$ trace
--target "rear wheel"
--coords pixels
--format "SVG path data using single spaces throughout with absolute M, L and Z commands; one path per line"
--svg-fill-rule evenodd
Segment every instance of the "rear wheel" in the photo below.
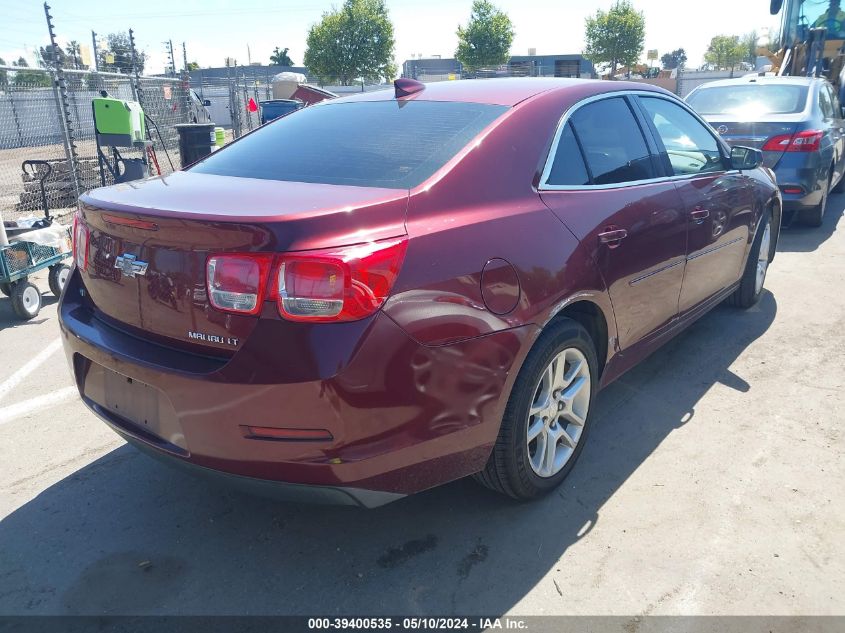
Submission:
M 823 190 L 821 202 L 816 206 L 801 213 L 801 220 L 803 224 L 814 227 L 820 227 L 823 222 L 823 218 L 825 213 L 829 195 L 831 181 L 833 176 L 832 171 L 826 186 Z
M 842 175 L 837 183 L 835 187 L 833 187 L 832 192 L 837 194 L 845 192 L 845 175 Z
M 49 288 L 55 297 L 59 297 L 66 283 L 70 270 L 69 266 L 62 264 L 56 264 L 50 268 L 48 279 Z
M 0 283 L 0 293 L 1 293 L 7 297 L 10 297 L 12 292 L 12 284 L 8 283 Z
M 38 315 L 42 304 L 41 295 L 37 287 L 29 281 L 18 281 L 12 290 L 12 302 L 13 308 L 17 316 L 25 321 L 33 318 Z
M 594 345 L 587 331 L 578 323 L 570 319 L 562 319 L 540 338 L 529 354 L 517 378 L 510 396 L 496 443 L 484 470 L 475 476 L 483 485 L 517 499 L 529 499 L 538 497 L 557 487 L 571 470 L 583 447 L 589 427 L 591 407 L 597 381 L 597 363 Z
M 768 267 L 771 256 L 772 232 L 772 216 L 768 210 L 764 216 L 753 244 L 738 288 L 729 299 L 730 304 L 743 309 L 750 308 L 758 302 L 763 290 Z

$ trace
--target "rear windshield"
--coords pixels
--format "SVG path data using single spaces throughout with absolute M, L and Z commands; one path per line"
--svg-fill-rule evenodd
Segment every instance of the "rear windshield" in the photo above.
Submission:
M 770 84 L 744 84 L 735 86 L 705 87 L 697 90 L 687 98 L 687 102 L 701 115 L 716 115 L 721 114 L 740 115 L 746 117 L 756 117 L 769 114 L 789 114 L 802 112 L 805 107 L 809 87 L 803 85 L 787 84 L 778 85 Z
M 190 170 L 202 173 L 285 181 L 392 188 L 411 188 L 421 183 L 443 165 L 508 107 L 460 102 L 395 101 L 385 101 L 326 104 L 305 108 L 269 124 L 228 147 L 216 152 Z

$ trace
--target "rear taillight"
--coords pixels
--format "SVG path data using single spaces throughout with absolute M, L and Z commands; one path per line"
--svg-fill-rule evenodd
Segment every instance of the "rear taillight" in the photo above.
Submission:
M 90 234 L 88 229 L 78 213 L 74 215 L 73 224 L 73 257 L 77 267 L 83 271 L 87 270 L 89 249 L 89 238 Z
M 279 312 L 283 317 L 300 321 L 348 321 L 360 319 L 370 315 L 379 309 L 386 299 L 398 274 L 406 250 L 407 240 L 403 238 L 316 253 L 294 253 L 281 255 L 276 290 Z
M 763 146 L 763 151 L 809 152 L 818 151 L 820 147 L 821 140 L 824 134 L 822 131 L 812 130 L 805 130 L 792 135 L 780 135 L 770 138 Z
M 260 311 L 268 278 L 272 256 L 256 254 L 223 254 L 210 257 L 207 264 L 207 283 L 209 300 L 214 307 L 225 311 L 246 314 L 256 314 Z
M 266 254 L 218 254 L 210 257 L 207 266 L 207 284 L 210 303 L 217 309 L 244 314 L 259 314 L 263 300 L 275 300 L 280 315 L 288 320 L 320 322 L 353 321 L 372 315 L 380 308 L 388 296 L 400 269 L 407 245 L 406 237 L 343 248 L 272 255 Z

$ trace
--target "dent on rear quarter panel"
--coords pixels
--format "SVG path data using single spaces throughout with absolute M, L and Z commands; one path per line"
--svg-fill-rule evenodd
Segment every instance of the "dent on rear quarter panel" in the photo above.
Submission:
M 594 264 L 574 236 L 544 204 L 534 186 L 558 122 L 568 105 L 599 89 L 586 81 L 584 85 L 542 94 L 518 105 L 437 181 L 412 190 L 409 201 L 407 227 L 410 240 L 402 270 L 384 311 L 416 340 L 425 345 L 444 345 L 531 323 L 542 326 L 571 298 L 597 303 L 606 318 L 610 335 L 615 336 L 614 320 L 603 282 Z M 515 266 L 519 280 L 519 298 L 514 309 L 506 314 L 493 314 L 484 304 L 480 288 L 481 272 L 487 260 L 500 257 Z

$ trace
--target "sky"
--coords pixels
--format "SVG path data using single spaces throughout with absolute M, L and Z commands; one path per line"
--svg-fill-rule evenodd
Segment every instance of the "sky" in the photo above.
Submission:
M 240 0 L 236 2 L 221 0 L 51 0 L 50 4 L 60 45 L 72 39 L 90 44 L 92 29 L 102 36 L 110 32 L 133 29 L 139 46 L 149 55 L 147 73 L 163 72 L 167 61 L 164 42 L 172 39 L 179 69 L 182 65 L 182 41 L 186 45 L 188 61 L 197 61 L 202 67 L 223 65 L 227 56 L 235 58 L 239 64 L 259 61 L 266 64 L 274 47 L 287 48 L 295 64 L 301 64 L 308 30 L 330 7 L 340 5 L 343 0 Z M 700 65 L 710 37 L 719 34 L 738 34 L 777 26 L 777 19 L 768 14 L 769 0 L 633 0 L 634 6 L 645 14 L 646 28 L 645 49 L 657 49 L 660 55 L 683 46 L 687 52 L 690 68 Z M 493 0 L 498 7 L 507 12 L 516 30 L 511 54 L 528 54 L 528 48 L 535 48 L 538 54 L 565 54 L 582 52 L 585 18 L 600 8 L 608 9 L 613 0 Z M 472 0 L 385 0 L 395 28 L 397 66 L 405 60 L 417 55 L 452 57 L 457 46 L 456 27 L 469 19 Z M 0 56 L 8 63 L 22 55 L 32 63 L 34 49 L 49 42 L 42 3 L 35 0 L 0 0 Z

